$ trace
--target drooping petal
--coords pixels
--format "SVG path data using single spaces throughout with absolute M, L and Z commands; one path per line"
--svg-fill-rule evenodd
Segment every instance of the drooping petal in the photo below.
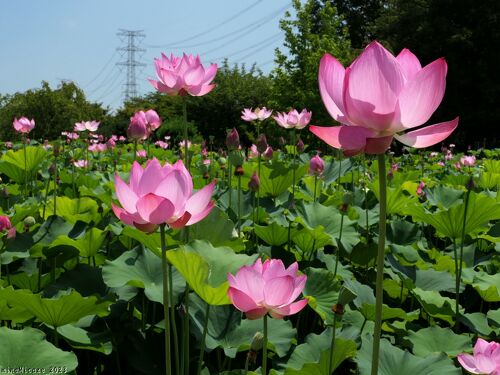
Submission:
M 262 317 L 267 314 L 268 310 L 264 307 L 261 307 L 259 308 L 245 312 L 247 319 L 252 320 L 258 319 Z
M 196 214 L 192 214 L 189 220 L 186 224 L 187 226 L 192 225 L 200 221 L 206 217 L 211 211 L 215 205 L 215 202 L 211 201 L 207 205 L 204 210 L 201 211 Z
M 264 301 L 266 305 L 271 306 L 279 306 L 284 304 L 288 302 L 292 293 L 294 289 L 294 282 L 292 277 L 288 276 L 279 277 L 266 281 L 264 291 Z
M 374 132 L 370 129 L 358 126 L 346 126 L 320 127 L 312 125 L 309 128 L 310 131 L 332 147 L 345 150 L 357 150 L 365 147 L 367 138 L 374 135 Z
M 190 197 L 187 202 L 185 207 L 186 211 L 190 212 L 193 216 L 193 217 L 204 211 L 211 200 L 212 195 L 215 187 L 215 180 L 205 186 Z
M 416 56 L 408 49 L 404 48 L 398 55 L 396 59 L 399 63 L 402 71 L 407 81 L 412 80 L 418 71 L 422 69 L 420 62 Z
M 124 209 L 130 213 L 136 212 L 136 204 L 138 197 L 136 193 L 117 175 L 115 175 L 115 189 L 117 197 L 121 204 Z
M 459 119 L 458 117 L 453 120 L 428 126 L 400 135 L 393 135 L 397 140 L 406 145 L 417 148 L 422 148 L 434 145 L 446 139 L 456 128 L 458 124 Z
M 401 123 L 404 128 L 412 128 L 423 124 L 430 118 L 441 102 L 445 91 L 447 67 L 445 60 L 441 58 L 431 63 L 416 73 L 413 79 L 409 80 L 399 95 L 396 122 Z
M 345 72 L 343 99 L 344 107 L 344 113 L 352 123 L 381 131 L 389 128 L 393 120 L 398 96 L 404 86 L 405 80 L 399 64 L 393 55 L 377 42 L 372 42 Z
M 364 148 L 365 153 L 370 154 L 381 154 L 385 153 L 390 146 L 392 142 L 393 138 L 393 136 L 385 136 L 387 137 L 371 138 L 367 138 L 365 149 Z
M 218 68 L 217 64 L 211 64 L 209 68 L 205 70 L 205 75 L 202 83 L 205 85 L 209 84 L 214 78 L 217 72 Z
M 343 89 L 345 70 L 341 63 L 329 54 L 325 54 L 321 59 L 319 69 L 318 77 L 320 93 L 324 104 L 327 110 L 335 120 L 339 121 L 339 118 L 344 117 L 343 93 Z
M 175 206 L 169 200 L 151 193 L 144 196 L 139 199 L 136 204 L 137 210 L 142 219 L 150 223 L 157 224 L 157 225 L 165 223 L 171 218 L 175 210 Z
M 270 312 L 269 310 L 270 315 L 274 318 L 280 319 L 286 316 L 294 315 L 300 311 L 308 304 L 308 300 L 306 299 L 301 299 L 303 300 L 298 301 L 286 306 L 273 308 Z
M 185 212 L 180 218 L 173 222 L 167 222 L 170 227 L 175 229 L 184 227 L 185 226 L 186 226 L 189 221 L 191 217 L 191 215 L 189 212 Z
M 256 302 L 249 296 L 240 290 L 232 287 L 228 288 L 228 295 L 231 301 L 235 307 L 239 310 L 243 312 L 247 312 L 248 311 L 253 310 L 259 307 Z

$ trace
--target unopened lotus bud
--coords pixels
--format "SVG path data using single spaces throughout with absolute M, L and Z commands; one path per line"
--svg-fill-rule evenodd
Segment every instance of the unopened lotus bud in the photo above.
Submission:
M 466 185 L 467 190 L 473 190 L 475 187 L 474 181 L 472 177 L 471 176 Z
M 49 174 L 55 174 L 56 170 L 56 166 L 57 165 L 53 164 L 49 167 L 48 173 L 49 171 Z
M 303 152 L 305 147 L 303 142 L 299 137 L 299 140 L 296 145 L 296 148 L 299 153 L 302 153 Z
M 233 128 L 231 132 L 229 132 L 226 138 L 226 145 L 229 150 L 235 150 L 239 148 L 240 142 L 239 135 L 236 129 L 237 128 Z
M 253 338 L 250 349 L 251 350 L 256 352 L 261 350 L 263 346 L 264 336 L 261 332 L 256 332 L 256 333 Z
M 255 192 L 258 191 L 258 190 L 260 186 L 260 180 L 255 171 L 248 183 L 248 187 L 251 191 Z
M 311 175 L 321 176 L 323 172 L 325 167 L 324 162 L 319 155 L 316 155 L 310 159 L 309 172 Z
M 337 315 L 342 316 L 344 313 L 345 312 L 344 307 L 342 304 L 334 304 L 332 308 L 332 312 Z
M 264 158 L 268 159 L 269 160 L 273 158 L 273 150 L 271 146 L 269 146 L 263 154 Z
M 256 142 L 257 150 L 260 154 L 262 154 L 267 150 L 268 146 L 267 140 L 265 135 L 263 134 L 261 134 Z
M 36 222 L 35 218 L 31 216 L 27 216 L 24 220 L 24 226 L 28 228 L 36 224 Z
M 243 165 L 239 165 L 235 168 L 234 175 L 237 176 L 242 176 L 244 174 L 244 170 L 242 166 Z

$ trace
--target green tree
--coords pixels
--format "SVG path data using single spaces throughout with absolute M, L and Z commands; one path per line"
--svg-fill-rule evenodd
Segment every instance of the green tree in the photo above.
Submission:
M 318 86 L 318 70 L 320 59 L 325 53 L 329 53 L 344 63 L 350 62 L 352 58 L 352 52 L 347 29 L 344 21 L 330 1 L 310 0 L 304 2 L 293 0 L 295 14 L 294 18 L 289 11 L 285 13 L 285 17 L 279 24 L 285 35 L 285 41 L 284 46 L 287 51 L 276 49 L 275 56 L 276 68 L 273 72 L 274 83 L 273 98 L 273 108 L 281 110 L 287 110 L 292 107 L 298 109 L 307 108 L 313 111 L 313 122 L 320 125 L 330 125 L 333 121 L 322 104 Z
M 12 126 L 13 118 L 24 116 L 35 119 L 36 127 L 30 134 L 31 139 L 54 139 L 59 137 L 62 131 L 72 130 L 75 122 L 86 120 L 99 120 L 103 122 L 107 122 L 107 109 L 102 108 L 99 104 L 88 102 L 83 91 L 72 82 L 63 82 L 55 89 L 50 88 L 49 84 L 44 81 L 41 88 L 28 91 L 1 98 L 0 103 L 0 139 L 5 140 L 15 139 L 16 134 Z

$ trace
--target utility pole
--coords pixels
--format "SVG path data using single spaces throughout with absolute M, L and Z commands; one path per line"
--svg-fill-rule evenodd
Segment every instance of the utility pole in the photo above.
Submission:
M 147 65 L 137 60 L 136 54 L 145 52 L 145 49 L 139 47 L 140 41 L 145 38 L 144 30 L 131 30 L 119 29 L 118 35 L 123 42 L 126 42 L 126 46 L 120 47 L 116 49 L 124 56 L 126 54 L 128 60 L 115 63 L 119 66 L 125 66 L 127 69 L 127 78 L 124 91 L 125 101 L 127 101 L 137 96 L 138 94 L 136 78 L 136 67 L 143 67 Z

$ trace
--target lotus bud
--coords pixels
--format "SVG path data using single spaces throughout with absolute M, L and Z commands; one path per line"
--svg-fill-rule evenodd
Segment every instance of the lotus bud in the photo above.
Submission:
M 303 142 L 300 137 L 296 145 L 296 148 L 299 153 L 302 153 L 303 152 L 305 147 Z
M 25 228 L 27 228 L 31 227 L 36 224 L 36 221 L 34 217 L 32 216 L 27 216 L 24 220 L 24 224 Z
M 325 167 L 324 162 L 320 157 L 319 155 L 316 155 L 310 159 L 309 172 L 312 175 L 321 176 L 323 172 Z
M 147 121 L 145 113 L 142 111 L 140 111 L 135 113 L 133 117 L 130 118 L 130 122 L 129 126 L 127 130 L 127 137 L 133 140 L 143 140 L 147 138 L 149 134 L 147 127 Z
M 475 184 L 473 179 L 471 176 L 466 185 L 467 190 L 473 190 L 475 188 Z
M 258 190 L 260 186 L 260 180 L 255 171 L 248 183 L 248 187 L 251 191 L 255 192 L 258 191 Z
M 238 149 L 240 145 L 240 141 L 238 132 L 237 132 L 236 128 L 232 128 L 234 129 L 230 132 L 228 134 L 226 138 L 226 145 L 229 150 L 234 150 Z
M 256 333 L 253 338 L 251 345 L 250 350 L 256 351 L 260 351 L 261 350 L 263 346 L 263 342 L 264 336 L 261 332 L 256 332 Z
M 273 150 L 271 146 L 269 146 L 263 154 L 264 158 L 268 159 L 269 160 L 273 158 Z
M 265 135 L 263 134 L 261 134 L 258 139 L 256 144 L 257 148 L 257 151 L 261 154 L 262 154 L 267 150 L 268 146 L 267 140 Z

